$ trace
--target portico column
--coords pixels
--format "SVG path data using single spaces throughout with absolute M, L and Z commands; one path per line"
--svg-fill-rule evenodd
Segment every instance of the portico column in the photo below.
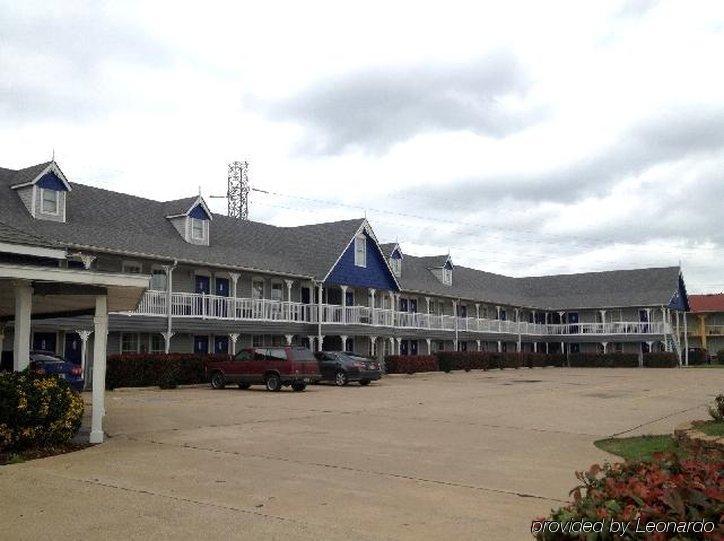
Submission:
M 292 320 L 292 292 L 291 293 L 293 282 L 295 281 L 286 278 L 285 283 L 287 287 L 287 319 Z
M 373 325 L 377 324 L 375 317 L 375 295 L 376 291 L 373 287 L 368 289 L 369 293 L 368 301 L 370 312 L 370 323 Z
M 521 324 L 520 319 L 520 312 L 518 308 L 515 308 L 515 315 L 517 330 L 517 340 L 516 350 L 519 354 L 522 349 Z
M 401 355 L 401 342 L 402 338 L 400 337 L 396 337 L 396 353 L 397 355 Z
M 231 351 L 230 353 L 233 357 L 236 353 L 236 345 L 239 335 L 239 333 L 230 333 L 229 335 L 231 346 Z
M 538 349 L 537 342 L 534 341 L 533 344 L 533 352 L 536 353 L 538 352 Z
M 607 352 L 607 346 L 608 342 L 601 342 L 603 349 L 603 353 L 606 354 Z
M 92 331 L 86 330 L 80 330 L 76 331 L 79 336 L 81 340 L 81 374 L 84 379 L 84 388 L 87 384 L 86 370 L 87 360 L 87 342 L 89 337 L 92 333 Z
M 291 334 L 286 334 L 285 337 L 286 341 L 288 346 L 291 346 L 293 338 L 293 335 Z
M 107 303 L 107 297 L 103 295 L 96 297 L 94 324 L 94 334 L 93 378 L 92 401 L 92 413 L 90 443 L 102 443 L 104 438 L 102 422 L 105 411 L 104 399 L 105 395 L 106 355 L 108 326 Z
M 497 341 L 498 353 L 502 353 L 502 342 L 499 340 Z
M 426 302 L 427 322 L 427 327 L 429 328 L 431 327 L 430 308 L 430 304 L 431 300 L 429 296 L 425 297 Z M 428 353 L 429 355 L 429 350 Z
M 482 340 L 478 339 L 476 340 L 477 350 L 479 353 L 481 350 L 481 341 Z
M 341 343 L 341 351 L 346 351 L 346 343 L 348 336 L 346 335 L 340 335 Z
M 313 335 L 308 335 L 309 344 L 309 348 L 311 351 L 315 351 L 315 336 Z
M 458 329 L 459 324 L 458 321 L 458 304 L 456 300 L 452 300 L 452 310 L 454 318 L 453 320 L 454 324 L 454 351 L 458 351 L 459 336 Z
M 349 287 L 345 285 L 341 285 L 340 287 L 342 294 L 342 308 L 341 321 L 342 323 L 346 323 L 346 293 L 348 288 Z
M 370 344 L 370 357 L 374 357 L 375 354 L 376 336 L 369 336 Z
M 476 319 L 480 319 L 480 305 L 479 303 L 475 303 L 476 311 Z
M 323 312 L 323 306 L 322 302 L 323 292 L 323 287 L 321 283 L 318 286 L 318 351 L 322 351 L 322 346 L 323 338 L 321 328 L 322 328 Z
M 500 319 L 501 311 L 501 307 L 496 305 L 496 317 L 499 321 Z
M 548 354 L 549 354 L 549 343 L 547 342 L 545 342 L 545 353 Z
M 427 355 L 431 355 L 431 340 L 430 338 L 426 338 L 427 350 Z
M 14 333 L 14 361 L 13 366 L 15 371 L 21 371 L 29 366 L 31 323 L 32 301 L 32 288 L 30 282 L 24 281 L 14 282 L 15 304 Z
M 394 337 L 390 337 L 389 339 L 390 347 L 390 353 L 391 355 L 395 355 L 395 341 Z
M 169 331 L 161 333 L 162 337 L 163 336 L 165 343 L 165 348 L 164 350 L 166 354 L 170 353 L 170 344 L 171 338 L 176 334 L 173 332 L 167 332 Z

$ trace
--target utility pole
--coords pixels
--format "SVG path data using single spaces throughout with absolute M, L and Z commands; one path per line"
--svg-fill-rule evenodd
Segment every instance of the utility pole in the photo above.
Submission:
M 227 215 L 241 220 L 248 220 L 248 216 L 249 194 L 250 190 L 249 185 L 248 171 L 249 165 L 247 161 L 235 161 L 228 164 L 227 187 L 227 192 L 226 196 L 210 196 L 210 198 L 227 198 Z

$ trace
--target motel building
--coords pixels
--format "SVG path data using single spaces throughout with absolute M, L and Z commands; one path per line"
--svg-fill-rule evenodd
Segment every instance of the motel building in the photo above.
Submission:
M 86 367 L 86 380 L 95 382 L 94 392 L 101 393 L 106 354 L 154 352 L 233 353 L 244 347 L 304 345 L 313 349 L 346 350 L 371 356 L 428 354 L 440 350 L 571 353 L 672 351 L 686 364 L 688 297 L 679 267 L 668 267 L 522 278 L 509 277 L 455 265 L 450 255 L 420 257 L 405 253 L 399 244 L 380 244 L 368 220 L 358 219 L 294 227 L 280 227 L 211 213 L 201 195 L 170 201 L 155 201 L 71 182 L 53 161 L 18 170 L 0 168 L 0 342 L 4 368 L 24 369 L 30 350 L 50 350 Z
M 724 293 L 717 294 L 689 295 L 690 311 L 687 315 L 688 342 L 691 347 L 707 350 L 710 355 L 715 355 L 720 351 L 724 351 Z

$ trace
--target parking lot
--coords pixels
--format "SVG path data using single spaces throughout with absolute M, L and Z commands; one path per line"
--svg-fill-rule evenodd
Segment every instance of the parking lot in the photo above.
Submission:
M 218 391 L 197 387 L 163 391 L 156 389 L 121 389 L 107 394 L 107 443 L 80 452 L 0 468 L 0 497 L 5 538 L 74 538 L 94 536 L 125 538 L 405 538 L 526 539 L 530 519 L 561 503 L 575 483 L 574 471 L 611 457 L 593 446 L 593 441 L 614 434 L 666 433 L 683 421 L 706 417 L 704 404 L 724 389 L 724 371 L 712 369 L 544 369 L 392 376 L 368 387 L 317 385 L 302 393 L 229 389 Z

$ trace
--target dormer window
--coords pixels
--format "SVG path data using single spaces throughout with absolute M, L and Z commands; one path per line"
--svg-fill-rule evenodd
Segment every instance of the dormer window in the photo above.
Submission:
M 52 189 L 44 188 L 40 188 L 41 212 L 44 214 L 58 215 L 59 211 L 59 196 L 60 192 Z
M 366 256 L 367 254 L 367 240 L 365 236 L 361 235 L 355 238 L 355 249 L 354 260 L 355 266 L 362 267 L 366 267 L 367 260 Z
M 390 260 L 391 268 L 395 276 L 400 277 L 401 273 L 401 259 L 397 258 L 394 258 Z
M 196 218 L 190 218 L 191 222 L 191 235 L 193 240 L 202 241 L 205 239 L 204 233 L 204 221 L 200 219 Z
M 445 267 L 444 269 L 443 267 L 443 281 L 444 285 L 448 285 L 448 286 L 452 285 L 452 269 L 450 268 Z

